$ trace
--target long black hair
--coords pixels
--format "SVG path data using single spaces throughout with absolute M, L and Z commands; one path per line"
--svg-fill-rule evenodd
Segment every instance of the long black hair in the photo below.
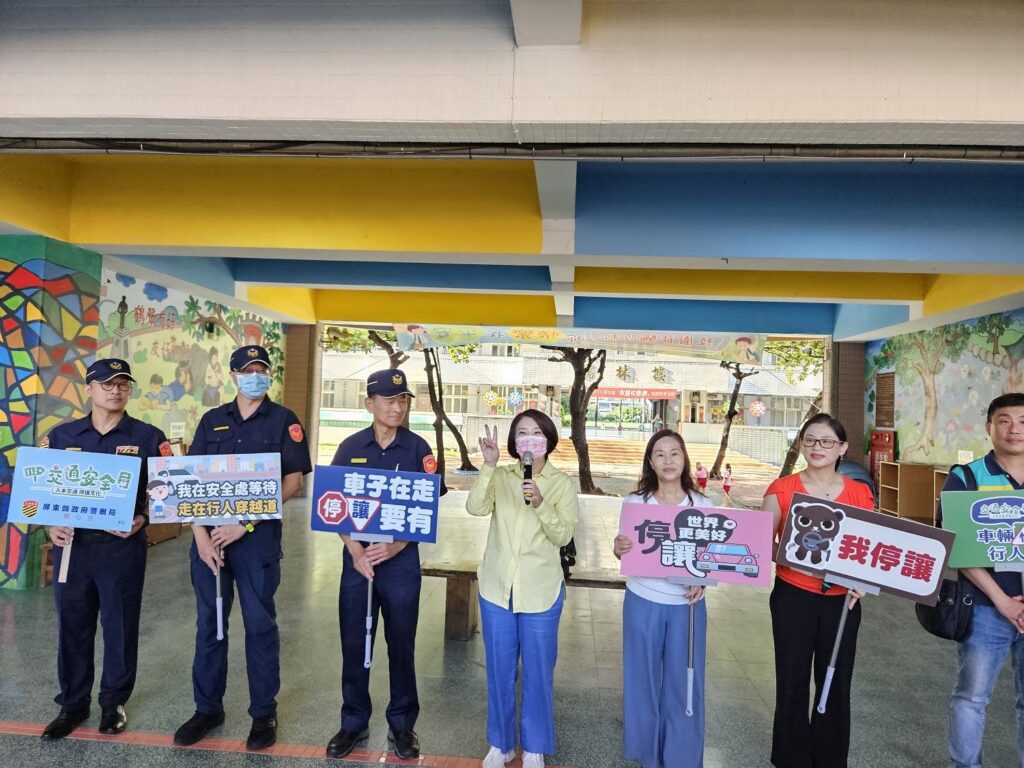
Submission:
M 802 441 L 808 428 L 817 424 L 822 424 L 828 426 L 834 432 L 841 443 L 847 443 L 847 433 L 842 423 L 837 419 L 829 414 L 824 412 L 820 412 L 806 421 L 802 426 L 796 438 L 802 449 Z M 845 456 L 845 454 L 838 456 L 834 470 L 838 471 L 839 467 Z
M 693 504 L 693 493 L 697 492 L 696 484 L 691 474 L 691 468 L 690 461 L 684 440 L 678 432 L 670 429 L 663 429 L 654 433 L 649 440 L 646 447 L 640 474 L 634 493 L 641 495 L 646 502 L 659 486 L 658 479 L 651 462 L 654 445 L 664 437 L 671 437 L 678 442 L 683 454 L 684 462 L 681 478 L 682 489 L 686 492 L 688 503 Z

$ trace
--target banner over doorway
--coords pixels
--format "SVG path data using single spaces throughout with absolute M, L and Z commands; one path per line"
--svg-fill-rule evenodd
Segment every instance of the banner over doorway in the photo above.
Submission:
M 467 326 L 434 324 L 421 325 L 395 324 L 395 329 L 399 348 L 406 351 L 429 348 L 473 344 L 532 344 L 559 347 L 575 347 L 640 351 L 705 358 L 754 365 L 761 363 L 763 349 L 767 338 L 764 334 L 701 332 L 677 332 L 564 328 L 508 327 Z

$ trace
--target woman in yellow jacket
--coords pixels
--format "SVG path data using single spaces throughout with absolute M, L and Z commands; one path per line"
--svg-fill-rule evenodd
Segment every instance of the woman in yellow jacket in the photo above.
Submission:
M 485 552 L 478 573 L 480 606 L 486 654 L 488 689 L 488 739 L 490 747 L 482 768 L 499 768 L 513 759 L 516 747 L 516 679 L 520 658 L 523 670 L 520 736 L 524 768 L 539 768 L 544 765 L 544 755 L 554 753 L 553 673 L 557 656 L 558 628 L 565 592 L 559 551 L 573 536 L 578 516 L 578 496 L 572 480 L 547 460 L 558 441 L 558 430 L 547 415 L 531 408 L 517 415 L 510 426 L 507 448 L 516 463 L 498 467 L 497 430 L 486 429 L 479 441 L 485 464 L 467 499 L 467 510 L 474 515 L 492 515 Z

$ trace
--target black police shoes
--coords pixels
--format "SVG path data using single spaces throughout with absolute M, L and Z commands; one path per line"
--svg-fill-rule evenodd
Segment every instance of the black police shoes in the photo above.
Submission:
M 90 716 L 89 706 L 78 710 L 61 710 L 56 718 L 46 726 L 41 736 L 42 740 L 58 740 L 66 737 Z
M 189 746 L 196 743 L 206 736 L 208 731 L 223 724 L 225 717 L 223 711 L 216 713 L 203 713 L 197 711 L 188 721 L 178 728 L 174 735 L 174 744 L 181 746 Z
M 359 742 L 365 742 L 368 738 L 368 730 L 356 731 L 340 730 L 330 741 L 326 749 L 326 753 L 328 757 L 337 758 L 343 758 L 349 754 Z
M 272 716 L 261 717 L 253 718 L 252 726 L 245 746 L 249 750 L 258 750 L 267 748 L 271 746 L 276 742 L 277 726 L 276 717 Z
M 389 743 L 399 758 L 404 759 L 414 759 L 418 757 L 420 753 L 418 738 L 415 732 L 411 730 L 405 730 L 394 732 L 390 728 L 387 737 Z
M 127 722 L 126 713 L 123 704 L 112 708 L 103 708 L 102 714 L 98 730 L 101 734 L 114 735 L 121 733 L 125 729 Z

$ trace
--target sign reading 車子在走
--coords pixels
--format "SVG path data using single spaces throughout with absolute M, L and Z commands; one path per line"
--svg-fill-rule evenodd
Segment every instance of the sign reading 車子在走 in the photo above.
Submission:
M 438 511 L 440 495 L 440 475 L 345 466 L 319 465 L 315 468 L 311 517 L 311 530 L 353 535 L 390 536 L 394 539 L 427 543 L 436 543 Z

